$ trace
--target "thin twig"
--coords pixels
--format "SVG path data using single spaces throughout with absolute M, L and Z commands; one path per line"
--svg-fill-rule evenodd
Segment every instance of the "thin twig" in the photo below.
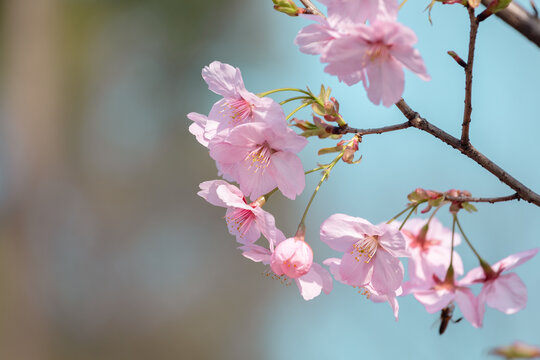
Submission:
M 308 11 L 308 13 L 325 17 L 323 13 L 309 0 L 300 0 L 300 1 Z
M 461 144 L 465 147 L 470 144 L 469 133 L 469 128 L 471 120 L 472 106 L 472 87 L 473 69 L 475 46 L 479 23 L 476 17 L 474 8 L 467 8 L 469 14 L 470 24 L 470 35 L 469 42 L 468 59 L 465 68 L 466 81 L 465 90 L 464 111 L 462 127 Z
M 519 200 L 520 196 L 516 193 L 514 193 L 514 194 L 506 196 L 496 197 L 487 197 L 483 198 L 479 197 L 455 197 L 447 195 L 445 195 L 445 199 L 447 200 L 459 202 L 484 202 L 491 203 L 504 202 L 514 200 Z
M 539 47 L 540 47 L 540 19 L 530 13 L 514 1 L 513 0 L 506 9 L 500 11 L 494 14 L 523 35 L 528 39 Z M 482 0 L 482 4 L 487 7 L 493 0 Z
M 348 126 L 342 127 L 336 126 L 332 128 L 332 134 L 343 134 L 352 133 L 357 134 L 361 136 L 371 134 L 382 134 L 382 133 L 405 129 L 412 126 L 409 122 L 404 122 L 404 123 L 393 125 L 378 128 L 366 129 L 361 129 L 353 128 Z
M 518 194 L 520 198 L 530 203 L 540 206 L 540 196 L 513 177 L 477 150 L 472 145 L 462 146 L 461 141 L 430 123 L 416 112 L 412 110 L 404 100 L 400 99 L 395 105 L 404 115 L 408 119 L 411 126 L 426 132 L 432 135 L 451 146 L 470 158 L 497 177 L 502 182 L 514 190 Z

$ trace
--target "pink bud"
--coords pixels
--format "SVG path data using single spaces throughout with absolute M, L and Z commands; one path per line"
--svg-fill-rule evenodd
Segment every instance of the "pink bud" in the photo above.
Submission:
M 293 237 L 285 240 L 278 244 L 271 258 L 271 269 L 279 276 L 284 274 L 290 278 L 298 278 L 308 273 L 313 262 L 313 252 L 311 248 L 303 239 L 303 237 Z

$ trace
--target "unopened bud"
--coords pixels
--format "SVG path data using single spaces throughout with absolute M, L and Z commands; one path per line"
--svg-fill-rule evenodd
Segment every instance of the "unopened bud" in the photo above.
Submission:
M 292 0 L 272 0 L 274 4 L 274 9 L 277 11 L 281 12 L 290 16 L 299 16 L 297 15 L 301 12 L 300 10 Z

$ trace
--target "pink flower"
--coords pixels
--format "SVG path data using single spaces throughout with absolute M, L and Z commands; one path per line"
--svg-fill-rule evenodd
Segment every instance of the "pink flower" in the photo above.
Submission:
M 452 230 L 445 228 L 435 217 L 431 220 L 427 229 L 425 228 L 427 220 L 416 218 L 407 221 L 402 230 L 406 240 L 411 256 L 408 262 L 408 272 L 410 281 L 403 286 L 407 288 L 415 283 L 420 283 L 432 278 L 432 274 L 444 274 L 449 266 L 451 245 L 452 241 Z M 463 275 L 463 263 L 458 253 L 454 251 L 453 258 L 453 267 L 456 275 Z M 454 233 L 454 246 L 458 245 L 461 241 L 460 235 Z
M 308 272 L 298 277 L 295 277 L 294 280 L 302 296 L 306 300 L 310 300 L 320 295 L 321 291 L 326 294 L 330 293 L 333 287 L 332 278 L 330 274 L 320 264 L 313 262 L 310 267 Z M 273 248 L 268 249 L 254 244 L 251 244 L 240 247 L 243 252 L 243 256 L 255 262 L 261 262 L 267 265 L 271 263 L 273 256 Z M 280 274 L 274 274 L 276 278 L 282 281 L 287 281 L 289 277 L 284 273 Z M 276 249 L 281 245 L 278 242 Z
M 363 24 L 356 24 L 347 36 L 343 36 L 332 41 L 321 56 L 321 61 L 329 63 L 324 70 L 330 74 L 335 75 L 349 86 L 357 82 L 363 81 L 368 94 L 368 98 L 375 104 L 382 102 L 384 106 L 389 107 L 399 100 L 404 90 L 404 77 L 403 66 L 417 74 L 422 80 L 430 80 L 419 52 L 413 46 L 417 40 L 412 30 L 396 22 L 384 20 L 375 20 L 370 26 Z
M 366 21 L 373 21 L 378 18 L 385 18 L 393 20 L 397 18 L 397 14 L 399 6 L 396 0 L 320 0 L 320 2 L 326 6 L 329 18 L 335 18 L 341 22 L 348 21 L 355 23 L 363 23 Z
M 313 263 L 313 252 L 310 246 L 305 242 L 303 238 L 297 237 L 289 238 L 279 243 L 272 254 L 271 261 L 271 267 L 275 274 L 279 276 L 284 274 L 290 278 L 298 278 L 308 273 Z
M 413 293 L 416 299 L 423 304 L 428 313 L 435 313 L 447 307 L 453 302 L 457 303 L 464 317 L 475 327 L 482 327 L 482 318 L 478 310 L 477 299 L 469 288 L 467 284 L 460 281 L 456 283 L 455 274 L 452 270 L 449 276 L 447 271 L 441 267 L 435 267 L 431 277 L 424 280 L 425 281 L 406 284 L 408 288 L 406 290 L 407 293 Z
M 286 128 L 286 124 L 285 115 L 281 106 L 272 99 L 268 97 L 260 97 L 246 90 L 243 81 L 240 70 L 231 66 L 214 60 L 210 65 L 202 69 L 202 76 L 208 85 L 210 90 L 224 97 L 213 105 L 208 118 L 218 122 L 218 131 L 238 125 L 253 122 L 265 122 L 281 128 Z
M 370 300 L 377 303 L 384 302 L 388 302 L 392 309 L 396 320 L 398 320 L 399 308 L 397 297 L 402 295 L 402 290 L 400 286 L 395 292 L 387 294 L 380 294 L 376 292 L 370 284 L 360 287 L 359 293 L 366 296 Z M 329 267 L 331 273 L 337 281 L 348 284 L 341 276 L 340 269 L 341 259 L 333 258 L 328 258 L 323 263 Z
M 216 161 L 219 171 L 226 179 L 238 182 L 243 193 L 252 198 L 256 198 L 269 192 L 277 186 L 286 197 L 293 199 L 302 192 L 305 186 L 305 177 L 301 161 L 296 154 L 307 144 L 307 140 L 295 133 L 292 129 L 286 128 L 279 130 L 264 123 L 247 123 L 221 132 L 209 143 L 210 156 Z
M 364 219 L 352 217 L 344 214 L 334 214 L 322 223 L 320 231 L 321 240 L 326 243 L 333 249 L 344 253 L 339 266 L 339 272 L 341 281 L 349 285 L 361 287 L 370 286 L 378 295 L 392 295 L 400 288 L 404 274 L 403 266 L 397 257 L 409 256 L 403 235 L 395 227 L 385 224 L 373 225 Z
M 485 304 L 502 312 L 508 314 L 513 314 L 525 308 L 527 301 L 527 291 L 526 287 L 517 274 L 513 273 L 502 274 L 511 270 L 529 260 L 537 254 L 538 248 L 511 255 L 490 266 L 486 263 L 484 268 L 478 267 L 471 270 L 460 282 L 467 284 L 482 283 L 483 287 L 478 297 L 478 311 L 482 320 L 485 310 Z
M 205 181 L 199 185 L 201 190 L 197 194 L 213 205 L 227 208 L 225 219 L 230 233 L 236 236 L 238 243 L 247 244 L 253 243 L 259 239 L 262 233 L 269 241 L 272 244 L 285 238 L 283 234 L 275 225 L 275 220 L 273 216 L 261 208 L 264 203 L 264 199 L 260 199 L 250 204 L 247 203 L 243 194 L 238 188 L 222 180 Z

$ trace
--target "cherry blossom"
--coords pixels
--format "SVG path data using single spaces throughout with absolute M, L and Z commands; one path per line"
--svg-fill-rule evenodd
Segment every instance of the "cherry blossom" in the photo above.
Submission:
M 305 186 L 305 177 L 301 161 L 296 154 L 307 144 L 307 140 L 295 133 L 292 129 L 286 128 L 279 130 L 264 123 L 250 123 L 239 125 L 234 128 L 219 132 L 209 144 L 210 156 L 216 161 L 219 171 L 226 179 L 238 182 L 243 193 L 252 198 L 256 198 L 265 194 L 277 187 L 286 197 L 293 199 L 302 192 Z
M 241 74 L 240 70 L 228 64 L 225 64 L 215 60 L 214 62 L 202 69 L 202 76 L 207 83 L 210 90 L 224 97 L 213 105 L 208 118 L 218 122 L 217 131 L 243 124 L 251 122 L 265 122 L 283 129 L 286 127 L 285 115 L 280 105 L 272 99 L 268 97 L 260 97 L 246 90 Z
M 309 25 L 299 32 L 295 41 L 301 51 L 308 54 L 321 55 L 321 62 L 326 63 L 325 71 L 350 86 L 362 81 L 369 98 L 375 105 L 381 103 L 388 108 L 399 100 L 404 90 L 404 66 L 424 80 L 430 79 L 420 54 L 413 46 L 418 40 L 412 30 L 394 21 L 398 3 L 390 0 L 386 1 L 366 0 L 362 1 L 342 0 L 326 0 L 329 15 L 327 19 L 311 16 L 317 23 Z M 370 25 L 365 23 L 365 17 L 370 17 Z M 379 8 L 378 13 L 371 9 Z
M 407 246 L 412 256 L 408 261 L 408 266 L 409 282 L 404 285 L 405 288 L 412 287 L 414 283 L 423 282 L 431 278 L 433 274 L 444 274 L 449 267 L 451 246 L 452 246 L 452 231 L 441 224 L 436 218 L 432 218 L 427 227 L 427 220 L 416 218 L 408 220 L 401 230 L 407 241 Z M 454 250 L 453 259 L 453 268 L 456 275 L 461 275 L 464 273 L 462 261 L 458 253 Z M 454 246 L 458 245 L 461 241 L 460 235 L 454 233 Z
M 378 295 L 393 295 L 401 285 L 404 275 L 404 269 L 398 257 L 406 257 L 410 255 L 406 248 L 406 243 L 403 235 L 395 227 L 386 224 L 374 225 L 364 219 L 342 214 L 334 214 L 324 221 L 320 229 L 321 240 L 327 244 L 333 249 L 344 253 L 339 266 L 339 274 L 341 281 L 349 285 L 361 287 L 370 286 Z
M 477 299 L 467 285 L 456 281 L 453 275 L 442 280 L 435 273 L 432 279 L 426 281 L 423 285 L 411 290 L 417 300 L 423 304 L 428 313 L 435 313 L 445 308 L 454 302 L 458 305 L 464 317 L 475 327 L 482 327 L 482 318 L 478 311 Z
M 482 320 L 485 310 L 485 304 L 506 314 L 513 314 L 525 308 L 527 301 L 527 288 L 516 273 L 505 273 L 529 260 L 536 255 L 539 249 L 536 248 L 511 255 L 490 266 L 486 264 L 483 266 L 472 269 L 462 280 L 462 284 L 468 284 L 481 283 L 483 286 L 478 298 L 478 311 Z
M 401 296 L 403 293 L 401 286 L 394 293 L 384 294 L 378 294 L 369 283 L 359 288 L 359 293 L 366 296 L 370 300 L 377 303 L 384 302 L 388 302 L 391 307 L 393 311 L 394 317 L 398 320 L 399 309 L 399 305 L 397 300 L 397 296 Z M 342 279 L 340 271 L 341 259 L 335 258 L 329 258 L 324 261 L 323 264 L 329 267 L 331 273 L 337 281 L 341 282 L 348 285 L 348 283 Z
M 304 300 L 310 300 L 318 296 L 322 292 L 329 294 L 333 287 L 332 277 L 329 272 L 316 262 L 313 262 L 310 267 L 308 272 L 298 277 L 294 278 L 294 280 Z M 243 256 L 255 262 L 261 262 L 267 266 L 272 262 L 273 249 L 272 245 L 269 249 L 253 244 L 249 244 L 240 247 Z M 284 274 L 279 275 L 272 272 L 276 279 L 280 279 L 282 281 L 288 281 L 289 278 Z M 276 246 L 279 247 L 279 242 Z
M 416 36 L 412 30 L 396 22 L 384 20 L 376 20 L 370 25 L 358 24 L 350 30 L 348 35 L 335 39 L 330 43 L 321 56 L 321 61 L 328 64 L 324 70 L 330 74 L 335 75 L 349 86 L 362 80 L 367 91 L 368 97 L 375 105 L 381 103 L 388 108 L 400 99 L 404 89 L 404 78 L 403 65 L 424 80 L 430 79 L 420 54 L 413 46 L 417 41 Z
M 201 190 L 197 194 L 213 205 L 227 208 L 225 219 L 230 233 L 235 236 L 238 242 L 244 244 L 255 243 L 260 237 L 261 233 L 268 239 L 271 244 L 286 238 L 283 234 L 275 225 L 275 220 L 273 216 L 261 208 L 265 200 L 261 198 L 249 204 L 247 203 L 243 194 L 238 188 L 222 180 L 213 180 L 204 182 L 199 185 Z

